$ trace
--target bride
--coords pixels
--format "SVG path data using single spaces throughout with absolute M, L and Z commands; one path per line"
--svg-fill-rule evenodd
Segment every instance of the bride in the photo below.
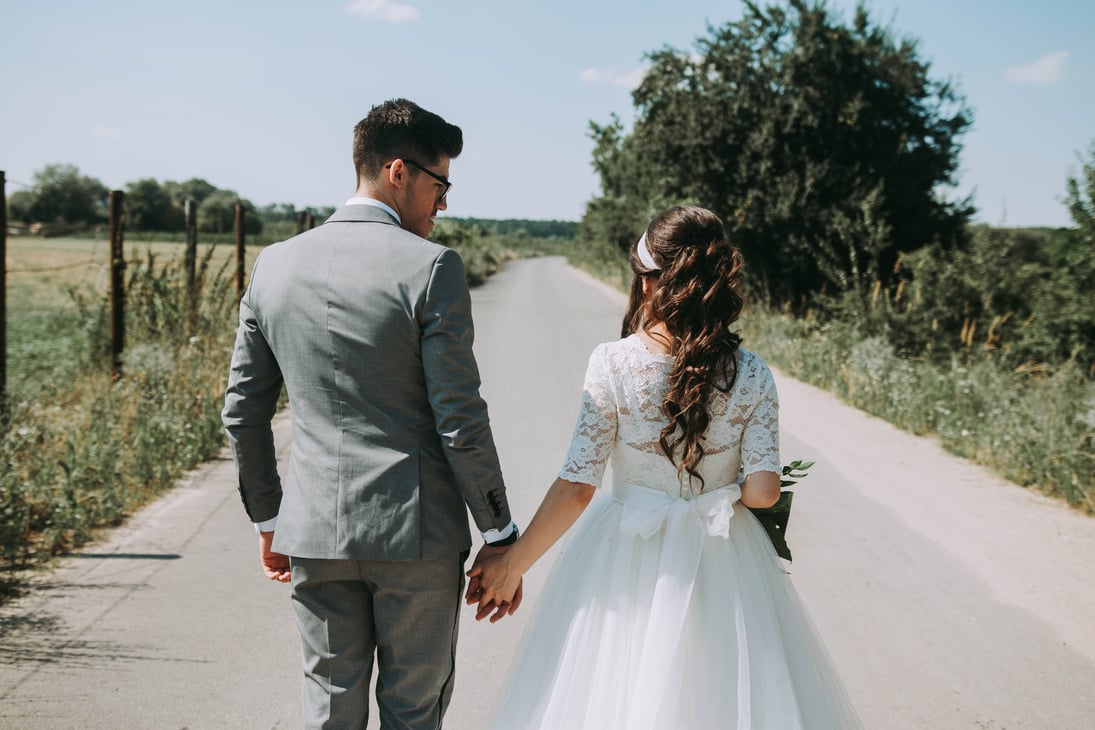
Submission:
M 573 524 L 574 528 L 546 583 L 497 704 L 490 727 L 499 729 L 702 730 L 718 728 L 792 730 L 859 728 L 859 721 L 766 533 L 746 507 L 767 507 L 779 497 L 778 406 L 773 376 L 760 357 L 739 347 L 740 337 L 730 329 L 742 309 L 740 253 L 726 241 L 721 220 L 704 208 L 674 207 L 656 217 L 630 251 L 634 277 L 621 340 L 596 347 L 590 358 L 577 426 L 564 465 L 521 539 L 505 554 L 469 570 L 468 603 L 478 602 L 480 618 L 513 600 L 522 576 Z M 611 458 L 612 487 L 593 499 Z

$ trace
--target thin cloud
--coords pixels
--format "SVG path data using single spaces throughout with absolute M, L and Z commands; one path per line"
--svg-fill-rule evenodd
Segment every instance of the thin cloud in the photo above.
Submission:
M 355 15 L 363 18 L 395 23 L 418 21 L 421 12 L 415 7 L 390 0 L 355 0 L 348 5 L 344 9 L 348 14 Z
M 1063 78 L 1065 61 L 1069 55 L 1066 50 L 1047 54 L 1029 65 L 1012 67 L 1006 70 L 1006 79 L 1010 82 L 1036 84 L 1049 84 L 1058 82 Z
M 589 68 L 580 72 L 578 76 L 582 83 L 588 85 L 609 85 L 622 88 L 633 89 L 637 88 L 649 70 L 647 66 L 639 66 L 631 71 L 624 73 L 608 69 Z

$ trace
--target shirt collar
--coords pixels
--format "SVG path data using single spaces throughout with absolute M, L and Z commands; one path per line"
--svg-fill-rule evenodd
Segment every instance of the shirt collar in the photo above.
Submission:
M 397 212 L 384 202 L 372 198 L 364 197 L 352 197 L 346 201 L 345 205 L 369 205 L 380 208 L 393 216 L 401 226 L 401 218 Z

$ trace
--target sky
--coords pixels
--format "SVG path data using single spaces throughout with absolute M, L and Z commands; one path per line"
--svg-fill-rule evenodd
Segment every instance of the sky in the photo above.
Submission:
M 688 53 L 707 30 L 741 18 L 745 7 L 737 0 L 559 0 L 549 3 L 462 0 L 193 0 L 182 5 L 144 0 L 0 0 L 0 170 L 6 171 L 8 194 L 32 183 L 34 173 L 51 163 L 69 163 L 115 190 L 141 178 L 182 181 L 197 176 L 261 205 L 285 202 L 300 207 L 340 206 L 355 190 L 350 141 L 353 127 L 375 104 L 394 97 L 407 97 L 464 129 L 465 151 L 451 164 L 448 216 L 578 220 L 600 187 L 591 165 L 590 123 L 607 124 L 615 113 L 626 125 L 634 119 L 631 92 L 643 75 L 646 54 L 668 46 Z M 932 79 L 952 81 L 973 111 L 974 126 L 963 137 L 957 187 L 940 192 L 953 199 L 972 194 L 978 221 L 1007 226 L 1071 226 L 1063 200 L 1068 175 L 1075 175 L 1095 138 L 1095 3 L 1090 0 L 867 0 L 872 17 L 900 37 L 914 38 Z M 850 21 L 855 0 L 830 0 L 827 6 Z

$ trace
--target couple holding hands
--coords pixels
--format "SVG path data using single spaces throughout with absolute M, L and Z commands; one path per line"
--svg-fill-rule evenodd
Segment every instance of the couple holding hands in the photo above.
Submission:
M 779 496 L 778 405 L 773 377 L 761 358 L 741 348 L 732 327 L 742 309 L 740 253 L 726 241 L 721 220 L 704 208 L 674 207 L 657 216 L 630 249 L 633 283 L 620 340 L 598 346 L 590 357 L 573 439 L 560 472 L 522 535 L 510 513 L 472 347 L 472 312 L 463 266 L 457 252 L 426 240 L 438 211 L 446 209 L 450 162 L 462 152 L 461 129 L 405 99 L 378 104 L 354 129 L 353 154 L 358 190 L 324 225 L 262 250 L 242 299 L 223 417 L 236 462 L 244 505 L 258 532 L 263 570 L 270 579 L 289 583 L 303 652 L 303 721 L 306 728 L 365 728 L 372 666 L 377 665 L 376 695 L 381 728 L 440 728 L 452 692 L 461 597 L 494 622 L 517 610 L 522 598 L 522 574 L 569 531 L 494 707 L 491 728 L 663 730 L 858 728 L 858 719 L 766 534 L 746 507 L 766 507 Z M 284 485 L 276 467 L 271 423 L 283 385 L 288 392 L 292 422 L 291 458 Z M 469 511 L 484 541 L 469 571 Z M 611 459 L 613 484 L 598 489 Z

